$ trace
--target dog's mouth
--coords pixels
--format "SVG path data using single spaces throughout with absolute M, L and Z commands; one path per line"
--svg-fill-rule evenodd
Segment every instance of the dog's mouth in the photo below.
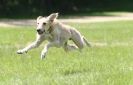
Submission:
M 41 35 L 42 34 L 45 32 L 41 30 L 37 30 L 37 33 Z
M 43 34 L 43 31 L 39 31 L 38 34 Z

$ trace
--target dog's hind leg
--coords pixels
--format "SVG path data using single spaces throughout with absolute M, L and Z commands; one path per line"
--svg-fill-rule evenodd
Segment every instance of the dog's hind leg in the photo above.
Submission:
M 66 42 L 63 47 L 66 52 L 74 50 L 77 50 L 79 48 L 75 45 L 73 44 L 67 44 L 67 42 Z
M 72 40 L 81 51 L 84 46 L 84 42 L 82 38 L 82 37 L 79 36 L 77 37 L 72 38 Z
M 86 45 L 90 47 L 91 46 L 89 42 L 79 33 L 75 33 L 75 34 L 72 38 L 72 40 L 80 50 L 81 51 L 85 44 L 88 44 Z
M 90 41 L 89 43 L 86 38 L 83 36 L 82 37 L 84 41 L 88 47 L 91 47 Z

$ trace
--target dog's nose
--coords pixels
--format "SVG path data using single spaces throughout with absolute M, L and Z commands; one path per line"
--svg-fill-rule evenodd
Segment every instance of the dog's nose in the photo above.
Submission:
M 37 32 L 40 32 L 41 30 L 42 29 L 37 29 Z

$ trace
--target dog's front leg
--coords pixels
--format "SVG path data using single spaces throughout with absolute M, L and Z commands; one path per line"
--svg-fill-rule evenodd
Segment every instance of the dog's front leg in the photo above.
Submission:
M 18 50 L 17 53 L 20 54 L 27 53 L 28 51 L 29 50 L 33 48 L 39 47 L 38 46 L 42 43 L 43 39 L 40 37 L 42 36 L 37 36 L 37 37 L 36 41 L 35 41 L 23 49 Z
M 60 47 L 61 46 L 59 41 L 54 41 L 56 42 L 50 42 L 44 46 L 44 50 L 43 48 L 41 55 L 41 59 L 45 58 L 45 57 L 47 53 L 49 48 L 52 47 Z

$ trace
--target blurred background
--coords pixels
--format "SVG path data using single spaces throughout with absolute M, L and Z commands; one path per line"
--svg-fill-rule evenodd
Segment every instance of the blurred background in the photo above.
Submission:
M 58 12 L 62 15 L 93 15 L 97 13 L 100 14 L 102 14 L 102 12 L 132 12 L 133 10 L 133 1 L 131 0 L 0 0 L 0 18 L 33 18 L 39 15 L 44 15 L 44 16 L 49 14 L 53 12 Z

